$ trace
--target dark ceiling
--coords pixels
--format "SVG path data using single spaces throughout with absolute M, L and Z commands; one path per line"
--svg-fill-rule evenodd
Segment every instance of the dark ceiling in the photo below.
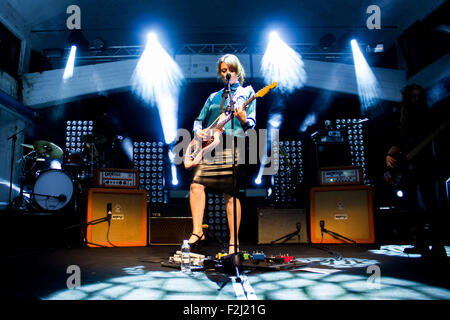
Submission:
M 98 37 L 103 38 L 109 46 L 120 46 L 143 45 L 148 30 L 155 30 L 163 44 L 169 49 L 181 44 L 192 43 L 245 43 L 249 45 L 262 45 L 266 42 L 268 30 L 277 29 L 286 42 L 295 43 L 315 43 L 327 33 L 332 33 L 338 40 L 341 35 L 350 30 L 356 33 L 363 43 L 383 43 L 387 49 L 392 45 L 401 32 L 415 21 L 423 18 L 444 1 L 440 0 L 421 0 L 417 1 L 401 0 L 329 0 L 233 1 L 157 0 L 12 0 L 7 0 L 26 23 L 26 27 L 31 30 L 34 50 L 40 51 L 46 48 L 67 48 L 68 29 L 65 22 L 69 16 L 66 12 L 69 5 L 79 5 L 81 12 L 81 29 L 87 40 L 91 42 Z M 365 12 L 370 5 L 379 5 L 381 12 L 381 30 L 369 30 L 366 26 L 366 21 L 370 15 Z

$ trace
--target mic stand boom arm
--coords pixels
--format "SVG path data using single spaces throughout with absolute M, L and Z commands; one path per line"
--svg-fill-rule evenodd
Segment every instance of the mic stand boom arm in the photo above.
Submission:
M 328 230 L 324 228 L 322 228 L 321 231 L 326 233 L 330 235 L 334 238 L 340 240 L 344 239 L 356 245 L 357 244 L 356 241 L 353 240 L 339 234 L 332 231 Z

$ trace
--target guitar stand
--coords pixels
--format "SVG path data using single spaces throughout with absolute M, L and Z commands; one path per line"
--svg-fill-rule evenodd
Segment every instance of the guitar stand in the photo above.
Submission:
M 281 237 L 278 239 L 271 241 L 270 245 L 272 245 L 279 241 L 284 240 L 280 243 L 284 243 L 286 242 L 295 236 L 301 237 L 300 236 L 301 225 L 299 222 L 295 224 L 297 229 L 296 231 Z

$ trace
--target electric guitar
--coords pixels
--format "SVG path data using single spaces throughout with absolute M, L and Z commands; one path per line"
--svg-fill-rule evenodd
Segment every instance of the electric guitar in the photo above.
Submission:
M 220 136 L 224 131 L 223 127 L 231 120 L 233 115 L 232 112 L 224 112 L 219 115 L 209 127 L 204 130 L 209 133 L 209 139 L 203 140 L 196 136 L 190 143 L 188 147 L 187 151 L 184 157 L 184 164 L 185 168 L 189 170 L 194 168 L 200 163 L 204 153 L 212 150 L 219 144 L 220 140 Z M 244 111 L 246 110 L 248 105 L 254 100 L 261 97 L 265 96 L 269 91 L 277 86 L 277 82 L 273 82 L 260 90 L 254 95 L 245 102 L 242 107 Z
M 402 150 L 398 152 L 392 156 L 399 162 L 395 168 L 388 167 L 386 166 L 384 174 L 384 180 L 392 184 L 395 189 L 399 188 L 404 184 L 403 181 L 408 167 L 408 163 L 418 154 L 437 136 L 450 124 L 450 119 L 446 119 L 448 120 L 439 127 L 432 132 L 421 141 L 412 148 L 410 147 L 406 147 Z

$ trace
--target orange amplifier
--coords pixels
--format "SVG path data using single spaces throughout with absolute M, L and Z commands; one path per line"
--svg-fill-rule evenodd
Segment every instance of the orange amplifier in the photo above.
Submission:
M 319 168 L 319 186 L 345 185 L 350 185 L 363 184 L 363 172 L 361 166 L 344 166 L 340 167 L 325 167 Z
M 94 185 L 98 187 L 115 188 L 124 188 L 137 189 L 139 183 L 138 174 L 138 170 L 128 169 L 99 168 L 95 170 L 95 174 Z

